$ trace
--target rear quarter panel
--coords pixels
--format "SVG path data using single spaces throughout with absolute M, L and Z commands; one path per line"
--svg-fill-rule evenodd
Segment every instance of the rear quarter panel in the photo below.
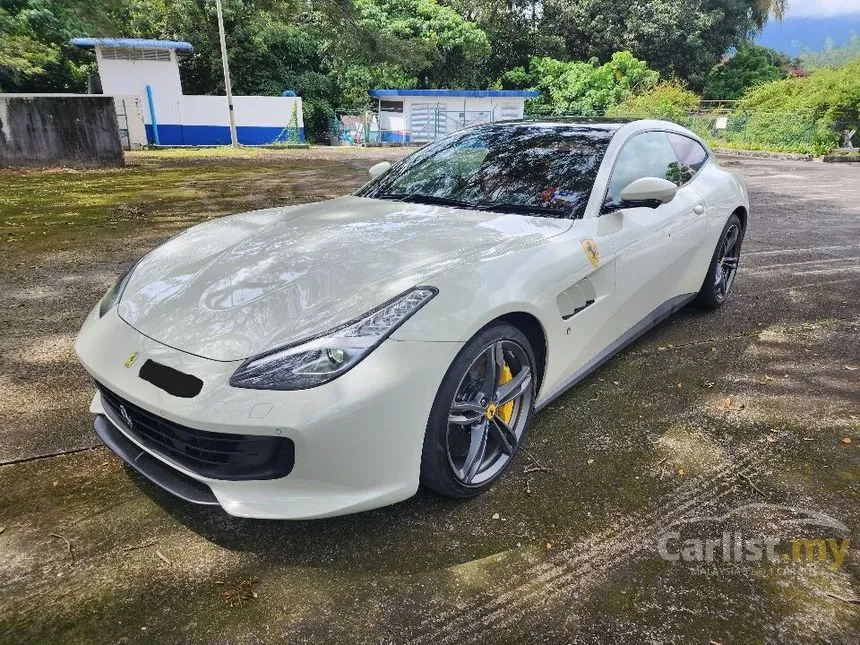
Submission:
M 701 246 L 701 255 L 694 264 L 698 269 L 690 272 L 689 293 L 697 292 L 703 282 L 721 233 L 729 217 L 740 207 L 749 214 L 749 203 L 746 190 L 741 181 L 737 176 L 723 168 L 716 160 L 712 158 L 693 183 L 707 206 L 708 223 L 705 243 Z

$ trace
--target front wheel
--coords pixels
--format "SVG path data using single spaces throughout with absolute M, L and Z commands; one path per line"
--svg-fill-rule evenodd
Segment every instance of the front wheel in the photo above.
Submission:
M 456 498 L 468 498 L 483 492 L 506 470 L 522 442 L 534 408 L 535 386 L 535 363 L 533 351 L 527 339 L 517 328 L 505 323 L 498 323 L 485 328 L 466 344 L 452 363 L 441 384 L 428 421 L 421 461 L 421 484 L 443 495 Z
M 740 255 L 744 232 L 740 219 L 736 214 L 731 214 L 722 232 L 714 252 L 708 272 L 695 302 L 704 308 L 715 309 L 721 306 L 727 299 L 733 286 L 739 264 Z

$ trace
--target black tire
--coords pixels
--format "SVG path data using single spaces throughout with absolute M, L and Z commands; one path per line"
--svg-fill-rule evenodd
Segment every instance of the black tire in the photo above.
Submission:
M 741 249 L 745 231 L 737 214 L 732 214 L 728 219 L 722 231 L 711 259 L 707 274 L 695 301 L 698 306 L 709 309 L 716 309 L 723 305 L 729 297 L 737 272 Z M 735 233 L 734 242 L 732 242 L 732 233 Z M 725 263 L 731 261 L 731 266 Z
M 507 323 L 493 323 L 479 332 L 465 345 L 451 364 L 437 392 L 427 425 L 421 461 L 420 484 L 444 496 L 459 499 L 474 497 L 488 488 L 506 471 L 523 442 L 533 413 L 536 388 L 535 357 L 529 341 L 519 329 Z M 499 381 L 494 376 L 487 379 L 488 362 L 498 355 L 499 351 L 504 358 L 502 369 L 509 369 L 509 391 L 518 390 L 524 382 L 528 388 L 515 398 L 516 406 L 506 421 L 496 410 L 503 410 L 503 405 L 494 405 L 505 393 L 499 385 L 491 386 L 497 393 L 486 407 L 480 422 L 473 425 L 450 423 L 456 415 L 483 414 L 475 410 L 460 413 L 451 406 L 481 406 L 489 380 Z M 473 439 L 481 433 L 480 424 L 486 424 L 481 457 L 472 481 L 465 473 L 473 451 Z M 457 443 L 468 444 L 462 468 L 458 467 L 456 451 Z M 466 394 L 480 380 L 481 385 L 475 394 L 466 398 Z M 484 376 L 479 375 L 483 365 Z

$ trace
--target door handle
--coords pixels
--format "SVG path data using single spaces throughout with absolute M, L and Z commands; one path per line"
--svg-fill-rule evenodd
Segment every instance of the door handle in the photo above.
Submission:
M 694 206 L 693 211 L 695 214 L 700 215 L 704 213 L 705 211 L 705 206 L 702 204 L 698 204 Z

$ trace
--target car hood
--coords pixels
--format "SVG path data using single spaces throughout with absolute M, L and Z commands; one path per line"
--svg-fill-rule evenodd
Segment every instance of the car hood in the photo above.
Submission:
M 361 315 L 413 286 L 432 285 L 433 275 L 545 242 L 570 228 L 571 221 L 484 212 L 355 197 L 346 197 L 320 203 L 264 210 L 228 217 L 195 226 L 146 255 L 135 267 L 118 306 L 119 317 L 146 336 L 182 351 L 218 361 L 234 361 L 323 332 Z

